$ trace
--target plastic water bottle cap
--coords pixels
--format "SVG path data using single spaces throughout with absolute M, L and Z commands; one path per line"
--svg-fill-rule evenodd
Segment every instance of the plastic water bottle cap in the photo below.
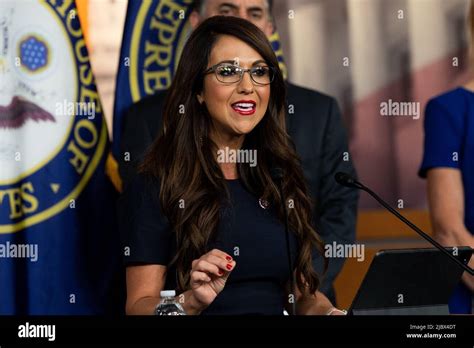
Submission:
M 176 295 L 176 291 L 174 290 L 165 290 L 160 292 L 160 297 L 175 297 Z

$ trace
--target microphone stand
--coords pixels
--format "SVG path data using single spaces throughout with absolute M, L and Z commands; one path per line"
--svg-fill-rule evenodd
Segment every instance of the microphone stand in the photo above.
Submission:
M 347 173 L 338 172 L 335 176 L 335 179 L 340 185 L 352 188 L 356 188 L 362 190 L 366 192 L 376 200 L 385 208 L 407 225 L 418 234 L 427 241 L 434 246 L 462 268 L 471 275 L 474 275 L 474 271 L 470 266 L 466 265 L 453 255 L 444 247 L 424 232 L 393 208 L 381 198 L 377 194 L 367 187 L 356 180 Z

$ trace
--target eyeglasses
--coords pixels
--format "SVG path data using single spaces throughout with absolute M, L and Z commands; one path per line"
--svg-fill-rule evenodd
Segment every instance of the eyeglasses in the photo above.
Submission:
M 245 72 L 249 72 L 251 79 L 255 84 L 262 85 L 266 85 L 270 84 L 273 80 L 275 75 L 273 67 L 265 66 L 256 66 L 249 69 L 245 69 L 236 65 L 228 63 L 220 63 L 211 67 L 204 72 L 204 75 L 214 72 L 216 77 L 218 81 L 223 83 L 230 84 L 237 83 L 241 81 Z

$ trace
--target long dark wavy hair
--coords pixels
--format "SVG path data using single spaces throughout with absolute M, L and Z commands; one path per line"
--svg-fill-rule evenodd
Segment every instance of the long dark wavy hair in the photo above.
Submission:
M 183 49 L 178 67 L 164 104 L 162 130 L 147 154 L 139 171 L 159 180 L 160 189 L 159 198 L 162 210 L 176 234 L 177 252 L 168 266 L 176 265 L 178 289 L 182 291 L 189 289 L 191 263 L 208 251 L 208 244 L 216 234 L 223 202 L 230 199 L 226 182 L 217 160 L 217 145 L 209 138 L 211 123 L 211 118 L 205 106 L 198 102 L 197 96 L 203 89 L 204 72 L 208 64 L 212 48 L 220 36 L 229 35 L 240 39 L 258 52 L 270 67 L 275 67 L 275 75 L 270 87 L 269 105 L 264 116 L 257 126 L 246 136 L 242 148 L 257 150 L 257 166 L 252 167 L 247 163 L 236 163 L 239 177 L 244 186 L 257 197 L 261 197 L 275 206 L 279 220 L 283 222 L 284 218 L 278 187 L 271 177 L 271 168 L 276 167 L 284 168 L 285 173 L 282 185 L 286 198 L 294 201 L 294 208 L 289 210 L 289 229 L 296 234 L 299 248 L 295 267 L 297 286 L 302 293 L 314 293 L 319 285 L 319 279 L 312 265 L 312 251 L 315 247 L 323 255 L 322 243 L 312 226 L 312 207 L 299 158 L 286 131 L 285 120 L 286 87 L 274 52 L 264 33 L 248 21 L 233 17 L 214 16 L 204 21 L 190 36 Z

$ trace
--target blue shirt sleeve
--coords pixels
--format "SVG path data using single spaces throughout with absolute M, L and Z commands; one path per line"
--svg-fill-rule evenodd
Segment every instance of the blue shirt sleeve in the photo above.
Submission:
M 423 159 L 418 175 L 425 179 L 429 169 L 438 167 L 459 168 L 459 164 L 461 160 L 463 118 L 462 110 L 460 110 L 461 106 L 453 103 L 452 107 L 448 107 L 442 103 L 437 99 L 432 99 L 426 107 L 424 125 L 425 130 L 424 151 Z

